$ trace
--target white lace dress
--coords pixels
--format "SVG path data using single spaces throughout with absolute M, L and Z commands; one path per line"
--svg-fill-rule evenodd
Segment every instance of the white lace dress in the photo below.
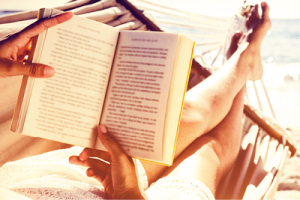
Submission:
M 7 163 L 0 168 L 0 199 L 16 198 L 13 193 L 17 195 L 21 194 L 31 199 L 68 199 L 72 200 L 79 199 L 105 199 L 105 194 L 102 186 L 99 182 L 92 178 L 87 177 L 85 173 L 86 168 L 69 164 L 68 159 L 71 155 L 78 155 L 82 151 L 82 147 L 73 147 L 69 149 L 58 150 L 12 162 Z M 214 199 L 214 198 L 209 189 L 202 183 L 196 179 L 189 179 L 174 177 L 167 177 L 159 180 L 148 188 L 148 181 L 144 169 L 139 161 L 137 163 L 139 174 L 139 179 L 143 188 L 146 190 L 146 194 L 149 199 Z

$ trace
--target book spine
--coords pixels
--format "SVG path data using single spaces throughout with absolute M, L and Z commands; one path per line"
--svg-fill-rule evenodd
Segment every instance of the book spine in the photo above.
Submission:
M 33 87 L 35 78 L 34 78 L 27 76 L 23 78 L 24 82 L 22 82 L 22 87 L 20 91 L 21 94 L 22 92 L 22 99 L 20 103 L 22 104 L 20 110 L 19 118 L 16 132 L 21 133 L 22 133 L 27 112 Z M 32 48 L 29 53 L 27 63 L 32 63 L 34 58 L 34 56 L 36 49 L 36 45 L 38 38 L 38 36 L 37 36 L 33 38 L 32 43 Z
M 35 78 L 33 78 L 28 76 L 24 76 L 23 78 L 21 87 L 18 98 L 14 113 L 13 118 L 11 125 L 11 131 L 19 133 L 22 133 L 27 112 L 34 83 Z M 45 32 L 40 34 L 40 35 L 34 37 L 31 45 L 32 47 L 29 53 L 27 63 L 33 63 L 38 62 L 38 61 L 40 57 L 40 53 L 44 42 L 39 42 L 39 40 L 43 40 L 44 41 L 45 37 Z M 44 8 L 39 10 L 38 14 L 37 19 L 40 19 L 45 18 L 51 16 L 51 10 L 53 9 L 44 9 Z M 39 44 L 38 46 L 36 45 Z
M 174 144 L 172 159 L 172 161 L 171 165 L 173 164 L 175 153 L 177 140 L 179 131 L 179 127 L 182 114 L 182 112 L 184 104 L 185 95 L 187 90 L 189 78 L 190 73 L 193 60 L 194 51 L 195 43 L 196 45 L 195 41 L 192 49 L 191 57 L 190 61 L 189 68 L 186 80 L 185 88 L 184 92 L 183 97 L 181 108 L 181 109 L 178 122 L 177 129 L 176 136 Z

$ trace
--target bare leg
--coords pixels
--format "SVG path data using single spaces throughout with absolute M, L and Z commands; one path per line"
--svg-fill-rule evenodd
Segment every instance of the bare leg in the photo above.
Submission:
M 219 182 L 224 174 L 228 173 L 234 162 L 238 154 L 240 146 L 242 125 L 241 120 L 243 113 L 244 88 L 238 94 L 234 100 L 231 109 L 226 117 L 213 129 L 208 133 L 198 138 L 183 151 L 176 159 L 173 165 L 167 169 L 163 176 L 175 176 L 196 178 L 202 182 L 211 190 L 214 196 Z
M 225 118 L 232 106 L 232 102 L 244 86 L 247 80 L 251 80 L 255 78 L 259 78 L 261 69 L 258 68 L 262 65 L 257 65 L 258 61 L 254 59 L 260 58 L 259 51 L 262 40 L 270 26 L 270 20 L 268 16 L 269 8 L 266 3 L 262 3 L 263 7 L 263 14 L 261 18 L 256 16 L 257 10 L 253 10 L 251 21 L 256 25 L 249 41 L 249 45 L 243 49 L 239 48 L 232 56 L 226 64 L 215 74 L 211 76 L 201 83 L 196 86 L 187 93 L 184 106 L 177 143 L 175 155 L 175 162 L 177 163 L 177 157 L 193 142 L 198 138 L 207 133 L 215 127 Z M 159 179 L 168 168 L 164 166 L 142 161 L 142 163 L 146 171 L 149 183 L 151 183 Z M 203 145 L 210 142 L 205 141 Z M 202 148 L 201 144 L 198 148 Z M 223 159 L 219 158 L 219 162 Z

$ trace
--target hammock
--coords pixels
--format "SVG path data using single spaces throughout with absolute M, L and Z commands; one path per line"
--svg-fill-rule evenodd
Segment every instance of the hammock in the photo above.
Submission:
M 286 162 L 291 156 L 291 151 L 287 143 L 287 138 L 292 141 L 292 138 L 280 128 L 276 130 L 266 123 L 271 119 L 264 118 L 262 113 L 252 107 L 245 101 L 242 136 L 243 134 L 240 150 L 237 158 L 231 170 L 220 182 L 216 192 L 216 199 L 272 199 L 278 187 L 279 179 L 282 174 L 283 168 Z M 191 88 L 200 82 L 210 73 L 201 68 L 198 73 L 191 73 L 188 87 Z M 272 126 L 275 127 L 274 120 L 272 120 Z M 279 140 L 274 137 L 280 136 Z M 291 150 L 295 147 L 291 145 Z
M 273 197 L 278 185 L 279 179 L 285 162 L 289 157 L 294 155 L 296 151 L 291 137 L 271 119 L 265 117 L 257 110 L 245 103 L 244 136 L 238 158 L 231 171 L 221 182 L 217 192 L 217 198 L 242 199 L 268 199 Z M 159 27 L 152 21 L 162 24 L 180 27 L 180 31 L 192 29 L 201 31 L 200 34 L 182 33 L 188 36 L 196 38 L 196 50 L 201 49 L 202 55 L 206 55 L 214 50 L 218 50 L 218 53 L 213 60 L 211 66 L 221 58 L 222 62 L 226 62 L 225 53 L 232 34 L 238 29 L 239 21 L 244 19 L 236 15 L 228 21 L 220 18 L 210 17 L 174 9 L 163 7 L 144 0 L 134 0 L 133 2 L 141 9 L 147 10 L 144 14 L 138 10 L 126 0 L 104 0 L 100 1 L 90 0 L 77 0 L 56 8 L 65 11 L 71 10 L 76 14 L 84 16 L 88 18 L 114 26 L 122 30 L 142 30 L 161 31 Z M 10 122 L 12 118 L 14 108 L 21 82 L 21 77 L 14 77 L 1 80 L 0 87 L 1 94 L 5 94 L 5 98 L 0 98 L 0 106 L 2 111 L 0 115 L 0 166 L 7 162 L 30 156 L 39 154 L 53 150 L 67 148 L 69 145 L 43 139 L 23 136 L 9 131 Z M 5 16 L 0 16 L 0 37 L 17 32 L 25 27 L 34 21 L 38 11 L 26 11 L 20 13 L 12 14 Z M 189 84 L 189 89 L 210 75 L 210 71 L 203 67 L 202 57 L 196 55 L 193 61 Z M 178 20 L 187 19 L 191 22 L 189 24 L 177 22 L 167 19 L 155 19 L 147 12 L 154 11 L 158 13 L 165 14 Z M 198 35 L 202 40 L 197 39 Z

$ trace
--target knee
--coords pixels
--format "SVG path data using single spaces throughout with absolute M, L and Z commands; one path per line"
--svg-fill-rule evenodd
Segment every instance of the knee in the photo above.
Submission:
M 213 180 L 215 187 L 213 188 L 216 188 L 223 175 L 223 166 L 222 149 L 220 143 L 214 137 L 208 136 L 204 136 L 200 137 L 193 143 L 199 148 L 194 152 L 193 156 L 197 158 L 200 158 L 201 165 L 204 169 L 208 169 L 205 173 L 210 176 L 206 178 L 211 180 L 211 177 L 214 177 Z
M 228 145 L 224 145 L 224 141 L 220 141 L 220 138 L 209 135 L 204 135 L 206 136 L 199 137 L 195 142 L 199 142 L 200 146 L 204 141 L 205 145 L 200 148 L 206 148 L 209 153 L 210 151 L 210 153 L 206 155 L 210 155 L 210 159 L 214 159 L 214 164 L 215 162 L 218 168 L 218 172 L 221 176 L 228 172 L 228 171 L 232 166 L 236 159 L 240 148 L 240 145 L 234 145 L 236 144 Z
M 230 170 L 234 163 L 238 155 L 240 148 L 240 146 L 239 139 L 234 140 L 236 139 L 231 140 L 225 137 L 227 136 L 225 134 L 224 137 L 217 137 L 211 136 L 213 137 L 212 141 L 212 148 L 218 157 L 220 162 L 220 169 L 223 175 L 224 174 L 225 174 Z
M 224 154 L 224 152 L 222 146 L 220 142 L 217 138 L 214 137 L 209 135 L 205 135 L 205 136 L 200 137 L 195 140 L 196 143 L 198 143 L 200 148 L 204 148 L 202 147 L 209 149 L 209 151 L 213 152 L 213 154 L 217 156 L 217 157 L 220 161 L 223 160 Z
M 202 126 L 206 123 L 203 123 L 208 120 L 207 118 L 209 111 L 208 109 L 201 107 L 200 109 L 198 104 L 200 103 L 193 100 L 185 99 L 183 107 L 181 119 L 181 123 L 186 124 L 190 125 L 189 126 L 193 125 Z

